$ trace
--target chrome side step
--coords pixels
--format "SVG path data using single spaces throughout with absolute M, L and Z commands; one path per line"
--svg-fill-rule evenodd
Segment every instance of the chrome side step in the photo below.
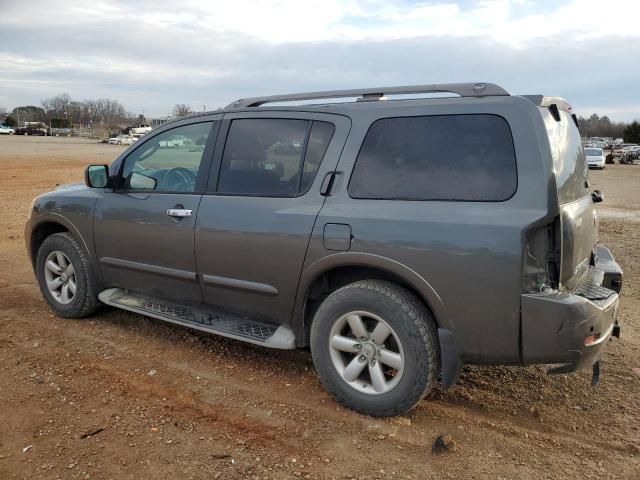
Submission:
M 274 325 L 245 318 L 231 316 L 207 311 L 189 306 L 172 303 L 145 295 L 129 292 L 118 288 L 106 289 L 99 294 L 99 300 L 105 304 L 154 318 L 211 333 L 271 348 L 282 349 L 296 349 L 294 334 L 290 329 L 282 325 Z

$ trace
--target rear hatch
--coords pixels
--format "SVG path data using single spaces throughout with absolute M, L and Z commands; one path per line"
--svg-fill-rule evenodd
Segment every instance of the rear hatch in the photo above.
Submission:
M 595 207 L 591 197 L 588 180 L 588 167 L 579 132 L 570 112 L 557 109 L 554 117 L 549 108 L 541 107 L 541 113 L 544 119 L 549 139 L 554 166 L 560 215 L 560 244 L 554 247 L 560 251 L 560 270 L 559 281 L 561 286 L 568 290 L 575 290 L 588 271 L 597 240 L 597 224 Z

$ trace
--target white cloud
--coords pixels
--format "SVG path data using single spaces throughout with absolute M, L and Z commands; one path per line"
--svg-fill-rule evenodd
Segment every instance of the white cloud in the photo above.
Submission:
M 132 2 L 58 0 L 53 16 L 49 2 L 42 0 L 4 4 L 0 21 L 0 82 L 7 97 L 0 106 L 38 101 L 65 90 L 76 98 L 107 96 L 120 98 L 130 109 L 164 114 L 175 102 L 221 106 L 237 97 L 284 92 L 377 85 L 459 81 L 495 81 L 518 93 L 545 93 L 565 95 L 580 109 L 580 105 L 600 106 L 600 112 L 625 118 L 640 117 L 640 93 L 635 79 L 640 77 L 640 65 L 626 61 L 623 69 L 607 67 L 617 51 L 623 60 L 640 58 L 639 2 L 581 0 L 532 2 L 525 0 L 488 0 L 471 3 L 437 2 L 409 3 L 405 0 L 331 0 L 197 1 L 139 0 Z
M 570 35 L 579 38 L 597 38 L 620 32 L 636 37 L 640 36 L 637 20 L 640 16 L 640 3 L 627 0 L 608 0 L 605 5 L 601 0 L 577 0 L 552 2 L 546 9 L 526 0 L 482 0 L 465 9 L 454 2 L 444 3 L 427 2 L 412 4 L 379 0 L 238 0 L 230 1 L 186 0 L 178 2 L 143 0 L 117 3 L 98 0 L 89 3 L 81 1 L 57 1 L 55 15 L 50 15 L 49 2 L 33 0 L 28 2 L 16 2 L 4 9 L 2 23 L 43 22 L 50 26 L 100 23 L 109 18 L 136 21 L 141 24 L 158 28 L 174 27 L 214 32 L 231 32 L 273 43 L 318 41 L 404 38 L 418 36 L 479 36 L 510 44 L 522 44 L 551 35 Z

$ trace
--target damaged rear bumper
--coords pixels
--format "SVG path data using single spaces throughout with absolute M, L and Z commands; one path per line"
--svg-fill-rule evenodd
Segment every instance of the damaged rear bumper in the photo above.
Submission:
M 607 248 L 598 246 L 596 263 L 591 268 L 587 276 L 575 292 L 554 292 L 522 295 L 522 355 L 524 364 L 565 364 L 553 370 L 549 373 L 567 373 L 582 368 L 594 366 L 594 380 L 599 369 L 597 365 L 605 345 L 611 336 L 619 336 L 620 328 L 617 321 L 619 304 L 619 293 L 622 286 L 622 271 Z

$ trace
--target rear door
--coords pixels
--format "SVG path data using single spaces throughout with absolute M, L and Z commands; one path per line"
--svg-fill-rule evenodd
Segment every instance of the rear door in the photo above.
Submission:
M 195 219 L 208 176 L 215 137 L 221 116 L 217 116 L 163 129 L 158 134 L 150 134 L 138 143 L 121 163 L 116 187 L 113 191 L 104 193 L 96 207 L 94 230 L 95 244 L 102 276 L 107 287 L 119 287 L 178 301 L 201 301 L 202 297 L 196 273 L 194 242 Z M 182 138 L 181 143 L 170 142 L 176 135 Z
M 226 113 L 220 135 L 221 140 L 216 148 L 211 177 L 198 214 L 195 238 L 198 271 L 201 275 L 204 301 L 216 309 L 282 324 L 289 324 L 300 274 L 312 229 L 324 201 L 321 188 L 324 178 L 335 168 L 349 129 L 350 122 L 347 117 L 299 112 L 269 112 Z

